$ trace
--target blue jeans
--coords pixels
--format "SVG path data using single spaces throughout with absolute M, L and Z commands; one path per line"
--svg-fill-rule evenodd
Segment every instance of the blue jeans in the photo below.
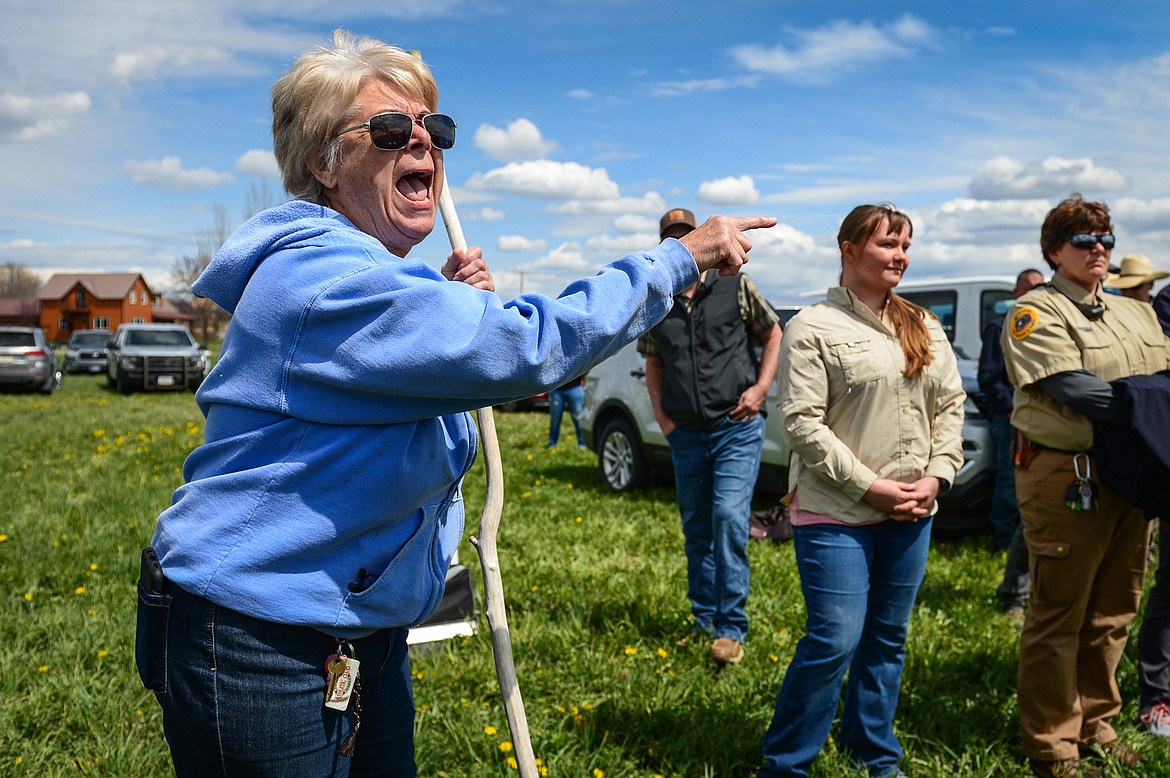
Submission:
M 558 441 L 563 412 L 567 405 L 576 432 L 577 444 L 580 448 L 585 446 L 585 440 L 582 432 L 581 423 L 585 400 L 584 388 L 580 384 L 567 389 L 556 389 L 548 392 L 550 420 L 548 446 L 552 447 L 556 445 Z
M 994 546 L 996 550 L 1007 550 L 1021 523 L 1016 494 L 1015 469 L 1011 451 L 1013 431 L 1010 421 L 1010 416 L 1006 414 L 992 414 L 989 419 L 995 454 L 996 469 L 989 520 L 992 525 L 994 533 Z
M 783 680 L 772 722 L 763 740 L 764 762 L 758 778 L 803 777 L 827 741 L 844 684 L 845 699 L 838 741 L 840 750 L 875 776 L 896 775 L 903 752 L 893 730 L 893 720 L 898 701 L 909 619 L 924 574 L 929 548 L 931 519 L 914 522 L 888 521 L 868 526 L 812 525 L 794 527 L 795 552 L 807 611 L 806 635 L 801 639 Z
M 153 689 L 163 709 L 163 724 L 177 776 L 390 776 L 414 778 L 413 731 L 414 708 L 405 629 L 381 630 L 365 638 L 349 641 L 360 664 L 361 725 L 352 758 L 338 752 L 354 725 L 354 700 L 344 712 L 325 707 L 325 661 L 335 651 L 338 641 L 314 629 L 270 623 L 221 607 L 168 582 L 164 595 L 139 594 L 139 640 L 137 660 L 144 684 Z
M 1150 589 L 1138 640 L 1138 675 L 1141 713 L 1146 713 L 1159 702 L 1170 704 L 1170 520 L 1159 518 L 1158 542 L 1159 560 L 1154 586 Z
M 751 500 L 759 468 L 764 432 L 764 417 L 758 416 L 737 423 L 726 418 L 709 431 L 695 431 L 676 428 L 668 437 L 671 451 L 688 567 L 688 597 L 691 602 L 695 630 L 744 642 L 748 627 L 746 604 L 749 587 L 749 566 L 747 554 Z

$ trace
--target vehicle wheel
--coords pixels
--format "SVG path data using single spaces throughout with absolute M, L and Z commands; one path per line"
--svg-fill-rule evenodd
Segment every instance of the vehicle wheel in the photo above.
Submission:
M 649 466 L 644 456 L 633 428 L 627 419 L 619 417 L 608 422 L 603 429 L 598 447 L 599 459 L 598 465 L 601 478 L 612 489 L 619 492 L 631 491 L 643 485 L 649 477 Z
M 129 395 L 132 391 L 132 387 L 129 378 L 120 368 L 117 374 L 116 385 L 118 393 L 124 395 Z

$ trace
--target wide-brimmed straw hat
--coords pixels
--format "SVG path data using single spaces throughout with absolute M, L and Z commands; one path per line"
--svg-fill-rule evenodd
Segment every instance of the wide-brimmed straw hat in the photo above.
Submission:
M 1144 285 L 1146 283 L 1170 277 L 1170 272 L 1159 270 L 1153 270 L 1151 261 L 1145 254 L 1131 254 L 1123 257 L 1121 261 L 1118 274 L 1111 273 L 1105 278 L 1104 286 L 1117 289 L 1129 289 Z

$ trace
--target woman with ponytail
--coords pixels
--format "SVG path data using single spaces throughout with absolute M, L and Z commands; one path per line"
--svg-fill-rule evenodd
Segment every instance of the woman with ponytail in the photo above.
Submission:
M 837 743 L 839 750 L 873 776 L 898 776 L 902 750 L 893 730 L 910 613 L 924 574 L 936 497 L 948 488 L 963 460 L 961 438 L 965 397 L 952 349 L 936 317 L 892 292 L 908 267 L 912 225 L 909 217 L 888 205 L 862 205 L 846 216 L 838 235 L 842 264 L 839 287 L 829 289 L 826 300 L 801 311 L 790 321 L 781 344 L 779 408 L 784 434 L 793 452 L 788 499 L 807 618 L 806 630 L 782 684 L 773 720 L 766 736 L 760 778 L 805 775 L 828 739 L 844 686 L 844 706 Z

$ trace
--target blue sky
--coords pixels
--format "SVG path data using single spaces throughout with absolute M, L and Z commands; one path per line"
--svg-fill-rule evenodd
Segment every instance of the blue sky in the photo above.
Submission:
M 668 207 L 691 207 L 702 219 L 713 213 L 776 215 L 781 226 L 758 234 L 748 270 L 774 302 L 833 284 L 839 266 L 834 237 L 842 216 L 860 202 L 893 201 L 913 215 L 916 230 L 908 278 L 1010 273 L 1043 263 L 1037 246 L 1040 221 L 1050 206 L 1073 190 L 1111 204 L 1119 242 L 1113 256 L 1145 252 L 1159 269 L 1170 267 L 1170 5 L 1162 2 L 1061 2 L 901 3 L 728 0 L 715 4 L 652 0 L 450 0 L 325 3 L 314 0 L 106 0 L 99 2 L 0 0 L 0 164 L 8 183 L 0 193 L 0 262 L 20 262 L 47 278 L 54 271 L 141 271 L 158 290 L 171 286 L 170 269 L 213 225 L 217 206 L 238 224 L 250 199 L 284 200 L 271 153 L 269 87 L 308 46 L 328 40 L 336 26 L 423 52 L 440 85 L 440 107 L 460 124 L 458 145 L 446 155 L 448 178 L 469 242 L 483 246 L 503 297 L 523 290 L 550 293 L 623 253 L 655 244 L 657 219 Z M 414 252 L 437 266 L 448 251 L 442 226 Z

